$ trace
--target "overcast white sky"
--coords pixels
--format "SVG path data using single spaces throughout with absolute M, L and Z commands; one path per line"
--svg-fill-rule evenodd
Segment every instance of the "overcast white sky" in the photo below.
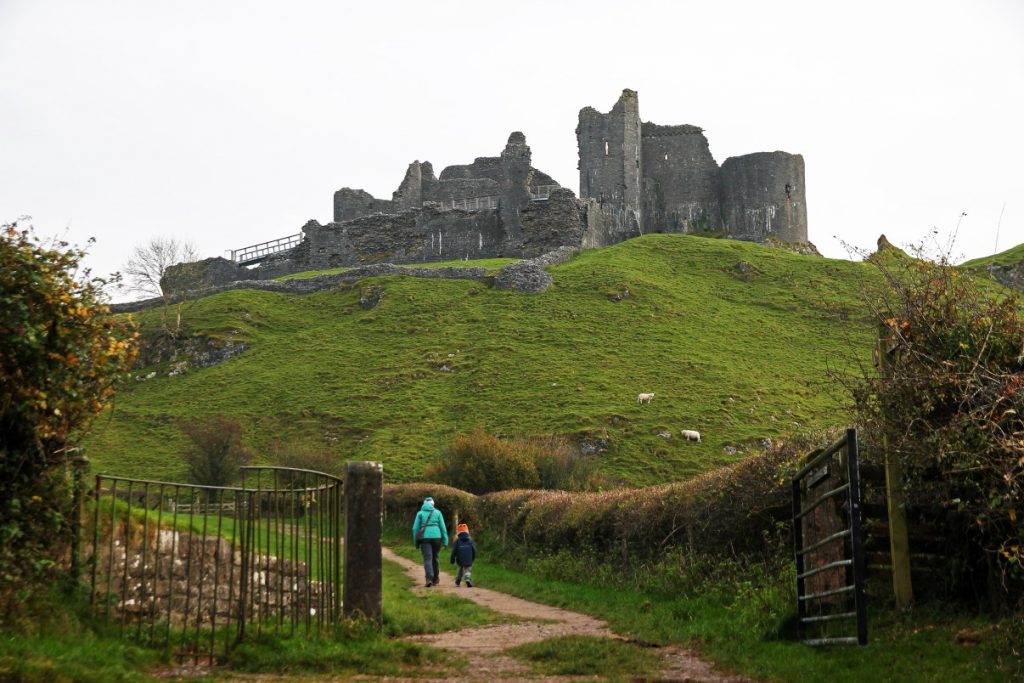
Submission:
M 625 87 L 639 91 L 642 119 L 662 124 L 692 123 L 704 127 L 715 159 L 759 151 L 783 150 L 805 156 L 810 239 L 828 256 L 847 257 L 837 238 L 868 248 L 883 231 L 897 245 L 921 240 L 933 226 L 948 235 L 964 211 L 954 255 L 970 258 L 991 254 L 998 244 L 999 251 L 1024 241 L 1024 4 L 1021 0 L 804 2 L 490 1 L 310 2 L 103 0 L 0 0 L 0 221 L 28 214 L 44 235 L 66 231 L 76 243 L 96 236 L 90 263 L 98 273 L 119 269 L 132 247 L 156 235 L 176 235 L 195 242 L 206 256 L 297 232 L 307 219 L 331 220 L 333 191 L 349 185 L 388 199 L 412 159 L 433 161 L 435 169 L 498 154 L 513 129 L 525 132 L 536 166 L 578 192 L 575 128 L 579 108 L 590 105 L 607 112 Z

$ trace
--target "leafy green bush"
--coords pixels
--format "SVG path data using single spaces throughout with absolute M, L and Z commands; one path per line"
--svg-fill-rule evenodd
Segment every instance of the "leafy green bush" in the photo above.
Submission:
M 57 550 L 69 540 L 72 490 L 67 474 L 70 455 L 95 416 L 110 406 L 116 381 L 125 376 L 135 357 L 134 332 L 130 323 L 116 322 L 102 302 L 103 280 L 92 278 L 79 267 L 85 252 L 62 242 L 43 244 L 29 231 L 12 224 L 0 227 L 0 621 L 52 576 L 59 560 Z

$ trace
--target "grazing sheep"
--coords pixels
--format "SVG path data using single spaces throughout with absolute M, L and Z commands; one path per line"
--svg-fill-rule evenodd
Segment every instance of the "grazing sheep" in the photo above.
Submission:
M 681 437 L 688 441 L 692 441 L 701 442 L 701 436 L 699 432 L 694 430 L 681 430 Z
M 649 393 L 642 393 L 638 394 L 637 399 L 637 404 L 649 404 L 655 395 L 655 392 Z

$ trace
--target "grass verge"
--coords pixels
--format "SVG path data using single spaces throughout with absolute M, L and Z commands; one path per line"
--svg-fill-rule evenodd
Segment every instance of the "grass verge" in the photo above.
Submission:
M 578 611 L 607 621 L 613 630 L 624 637 L 662 645 L 676 643 L 694 647 L 720 667 L 770 681 L 821 681 L 854 683 L 867 680 L 992 682 L 1024 679 L 1024 622 L 1020 617 L 1000 619 L 969 614 L 946 607 L 924 605 L 905 613 L 869 604 L 869 648 L 843 647 L 812 648 L 795 641 L 795 593 L 791 562 L 783 555 L 772 563 L 743 566 L 731 561 L 697 561 L 679 556 L 651 566 L 625 569 L 615 560 L 600 560 L 576 553 L 532 557 L 509 552 L 504 555 L 486 539 L 475 538 L 482 551 L 474 567 L 474 581 L 480 585 L 526 599 Z M 385 538 L 401 555 L 416 558 L 404 529 L 389 531 Z
M 551 675 L 583 675 L 609 677 L 626 677 L 630 680 L 655 673 L 659 668 L 659 659 L 649 651 L 628 643 L 601 638 L 582 636 L 563 636 L 516 647 L 509 652 L 512 656 L 530 663 L 535 673 Z

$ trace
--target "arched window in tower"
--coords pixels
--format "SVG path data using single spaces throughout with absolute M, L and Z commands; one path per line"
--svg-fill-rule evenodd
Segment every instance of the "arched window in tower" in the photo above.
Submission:
M 605 140 L 604 143 L 604 150 L 605 156 L 609 156 L 609 144 L 607 140 Z

